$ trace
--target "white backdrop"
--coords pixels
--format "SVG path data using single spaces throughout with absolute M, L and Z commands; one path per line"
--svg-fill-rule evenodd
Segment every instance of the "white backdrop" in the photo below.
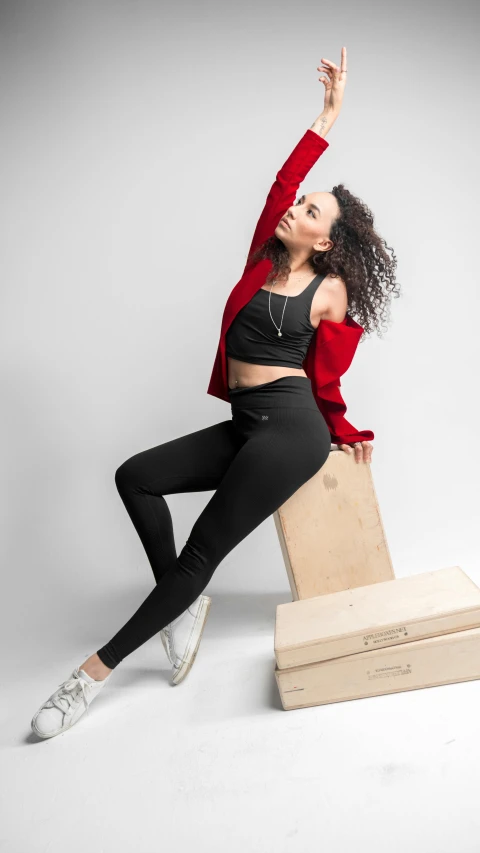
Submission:
M 478 82 L 478 57 L 470 51 L 475 37 L 466 20 L 452 40 L 445 8 L 442 28 L 426 43 L 428 10 L 415 28 L 400 16 L 388 41 L 371 21 L 332 30 L 318 13 L 292 37 L 288 8 L 252 10 L 243 16 L 229 9 L 228 22 L 215 20 L 215 5 L 186 4 L 177 12 L 157 4 L 103 4 L 80 10 L 69 4 L 10 5 L 5 13 L 2 53 L 3 172 L 2 177 L 2 345 L 4 563 L 8 590 L 34 602 L 41 589 L 110 588 L 114 594 L 132 582 L 148 592 L 153 581 L 143 548 L 115 489 L 114 471 L 123 460 L 136 452 L 230 417 L 229 405 L 206 394 L 226 298 L 240 276 L 255 224 L 277 170 L 322 108 L 324 91 L 316 70 L 322 55 L 339 62 L 341 44 L 347 44 L 349 75 L 342 114 L 327 137 L 330 147 L 304 180 L 303 191 L 328 190 L 341 180 L 373 209 L 378 230 L 397 254 L 402 297 L 392 300 L 391 323 L 382 340 L 374 334 L 362 344 L 341 384 L 353 424 L 375 430 L 372 469 L 396 574 L 401 575 L 456 564 L 476 573 L 479 462 L 477 450 L 478 285 L 477 278 L 478 111 L 472 109 Z M 209 590 L 289 590 L 272 518 L 265 521 L 217 569 Z M 179 550 L 211 493 L 169 496 Z M 462 67 L 460 87 L 453 62 Z
M 392 300 L 389 330 L 362 343 L 341 385 L 352 424 L 375 431 L 372 472 L 397 577 L 457 564 L 478 582 L 478 270 L 479 9 L 472 2 L 414 4 L 386 2 L 243 2 L 6 0 L 0 5 L 1 191 L 1 449 L 3 689 L 0 734 L 4 758 L 10 756 L 2 835 L 11 853 L 73 850 L 156 851 L 168 842 L 174 849 L 223 850 L 228 836 L 232 851 L 295 851 L 318 848 L 319 828 L 324 850 L 383 849 L 426 853 L 471 853 L 473 840 L 464 839 L 479 808 L 471 778 L 477 770 L 478 682 L 280 715 L 272 673 L 274 606 L 291 598 L 273 518 L 267 519 L 220 564 L 207 589 L 213 600 L 203 661 L 181 693 L 163 694 L 154 676 L 167 663 L 158 637 L 120 668 L 114 691 L 87 725 L 24 755 L 22 737 L 36 708 L 80 662 L 111 638 L 152 590 L 154 574 L 114 485 L 115 469 L 130 455 L 230 417 L 230 406 L 206 394 L 227 296 L 241 274 L 253 231 L 276 172 L 323 107 L 324 88 L 316 68 L 324 55 L 337 63 L 346 44 L 349 70 L 343 111 L 327 138 L 330 146 L 305 179 L 302 192 L 328 190 L 341 181 L 373 209 L 377 228 L 397 255 L 402 298 Z M 178 552 L 212 492 L 169 496 Z M 457 793 L 453 816 L 450 788 Z

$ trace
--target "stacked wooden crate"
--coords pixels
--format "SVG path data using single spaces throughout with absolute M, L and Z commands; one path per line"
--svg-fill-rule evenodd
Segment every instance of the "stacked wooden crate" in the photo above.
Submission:
M 274 514 L 274 518 L 294 601 L 277 606 L 274 645 L 276 664 L 275 675 L 283 707 L 288 710 L 476 679 L 480 678 L 480 589 L 458 565 L 398 578 L 394 574 L 369 464 L 355 462 L 354 457 L 337 450 L 332 452 L 322 469 Z

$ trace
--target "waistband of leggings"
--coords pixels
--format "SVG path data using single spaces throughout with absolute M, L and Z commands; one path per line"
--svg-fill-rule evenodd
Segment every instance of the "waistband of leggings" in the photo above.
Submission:
M 318 411 L 309 377 L 297 376 L 285 376 L 269 382 L 253 386 L 236 388 L 228 390 L 229 397 L 232 409 L 272 408 L 285 406 L 309 408 Z

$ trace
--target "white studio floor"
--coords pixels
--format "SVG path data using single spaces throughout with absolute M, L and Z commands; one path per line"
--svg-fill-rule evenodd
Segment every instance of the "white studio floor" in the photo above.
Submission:
M 197 853 L 302 853 L 306 851 L 402 853 L 479 853 L 480 809 L 478 803 L 480 681 L 475 681 L 284 712 L 274 679 L 274 625 L 276 604 L 290 600 L 287 593 L 215 594 L 213 584 L 205 590 L 213 599 L 198 656 L 187 678 L 176 687 L 169 684 L 169 664 L 158 634 L 118 666 L 109 683 L 76 726 L 62 735 L 41 742 L 30 730 L 30 720 L 37 708 L 80 663 L 110 636 L 104 631 L 93 639 L 91 627 L 106 603 L 99 595 L 96 605 L 87 599 L 56 608 L 47 621 L 44 601 L 36 613 L 25 609 L 25 649 L 16 649 L 15 660 L 3 664 L 0 853 L 152 853 L 193 850 Z

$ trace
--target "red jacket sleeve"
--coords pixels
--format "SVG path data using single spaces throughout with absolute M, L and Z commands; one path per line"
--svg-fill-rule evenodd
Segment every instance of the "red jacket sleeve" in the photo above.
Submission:
M 344 416 L 347 408 L 340 391 L 340 378 L 317 389 L 317 404 L 327 423 L 331 436 L 332 442 L 336 444 L 351 444 L 355 442 L 370 441 L 374 440 L 374 433 L 370 430 L 357 431 Z
M 256 226 L 245 266 L 244 273 L 248 267 L 251 255 L 273 234 L 280 220 L 294 201 L 299 186 L 317 160 L 330 144 L 309 128 L 304 134 L 277 174 L 274 182 L 267 196 L 266 202 Z

